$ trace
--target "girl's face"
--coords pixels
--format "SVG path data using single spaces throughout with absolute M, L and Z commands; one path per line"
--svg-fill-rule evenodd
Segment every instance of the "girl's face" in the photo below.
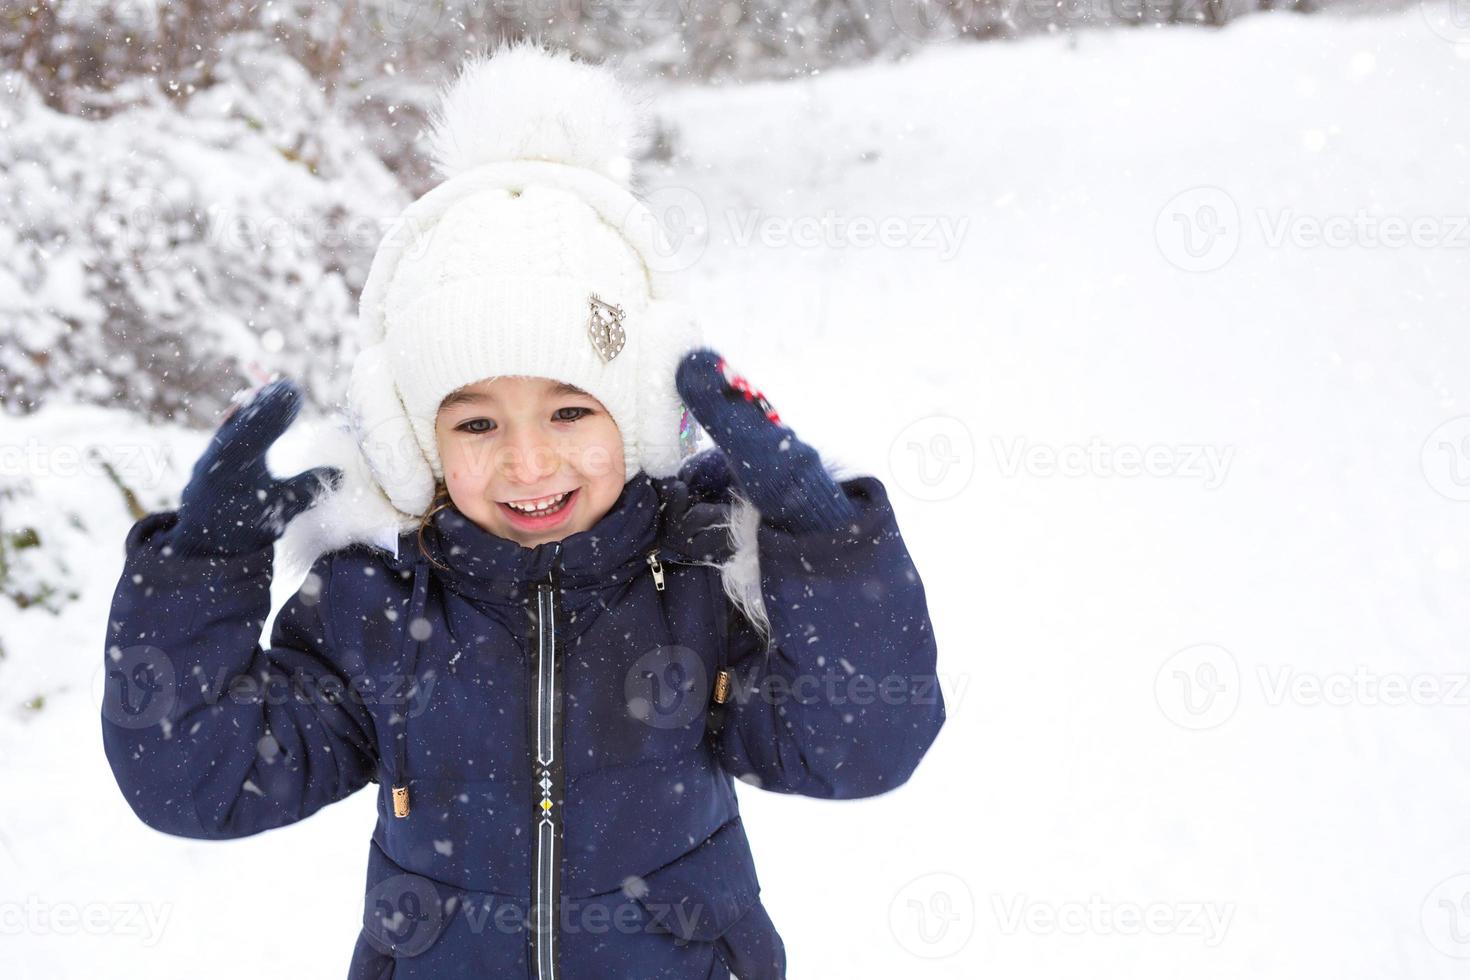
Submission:
M 501 376 L 465 386 L 443 399 L 436 418 L 435 433 L 448 493 L 457 509 L 484 530 L 530 548 L 591 528 L 617 501 L 625 484 L 624 451 L 620 431 L 601 402 L 579 388 L 544 378 Z

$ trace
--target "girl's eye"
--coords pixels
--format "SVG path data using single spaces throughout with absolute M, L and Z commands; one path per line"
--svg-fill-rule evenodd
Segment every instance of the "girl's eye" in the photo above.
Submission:
M 476 418 L 461 423 L 455 427 L 457 431 L 462 431 L 474 434 L 486 434 L 493 431 L 494 425 L 492 420 L 481 418 Z M 557 410 L 554 414 L 554 420 L 562 422 L 573 422 L 591 414 L 595 414 L 595 410 L 584 407 L 565 407 Z M 565 417 L 560 413 L 578 413 L 570 417 Z

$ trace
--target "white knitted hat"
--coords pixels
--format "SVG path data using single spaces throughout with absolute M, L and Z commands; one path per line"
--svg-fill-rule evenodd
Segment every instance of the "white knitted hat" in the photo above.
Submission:
M 695 423 L 677 394 L 673 376 L 682 355 L 702 343 L 699 327 L 658 265 L 670 252 L 656 217 L 626 186 L 631 153 L 647 122 L 637 98 L 611 71 L 523 41 L 468 59 L 444 92 L 431 123 L 430 144 L 435 170 L 445 180 L 405 209 L 379 244 L 359 301 L 361 344 L 348 386 L 348 418 L 373 476 L 396 508 L 409 516 L 426 513 L 443 472 L 433 427 L 439 404 L 452 391 L 485 378 L 518 375 L 548 378 L 579 386 L 603 403 L 618 426 L 625 450 L 625 481 L 641 470 L 655 477 L 671 476 L 695 447 Z

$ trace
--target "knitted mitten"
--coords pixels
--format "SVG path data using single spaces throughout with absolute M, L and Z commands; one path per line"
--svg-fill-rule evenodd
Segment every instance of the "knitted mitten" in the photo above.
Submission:
M 179 557 L 232 556 L 254 552 L 274 543 L 293 517 L 308 508 L 325 486 L 337 486 L 343 474 L 339 468 L 326 466 L 314 468 L 280 481 L 270 474 L 265 463 L 266 451 L 292 423 L 299 412 L 301 393 L 291 379 L 279 379 L 258 388 L 249 401 L 231 408 L 193 469 L 190 481 L 182 492 L 177 521 L 159 535 Z
M 728 499 L 728 491 L 733 481 L 733 475 L 725 452 L 717 445 L 689 457 L 680 466 L 677 477 L 689 487 L 691 497 L 697 501 L 722 501 Z
M 827 471 L 816 450 L 799 440 L 791 429 L 782 423 L 767 399 L 732 369 L 718 353 L 703 347 L 684 356 L 674 378 L 683 402 L 726 455 L 736 483 L 761 514 L 762 522 L 797 533 L 839 530 L 854 522 L 858 511 Z

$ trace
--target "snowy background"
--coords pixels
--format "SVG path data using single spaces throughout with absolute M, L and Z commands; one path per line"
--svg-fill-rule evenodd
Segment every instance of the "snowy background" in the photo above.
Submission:
M 661 101 L 671 152 L 648 172 L 649 196 L 675 234 L 710 337 L 824 455 L 885 480 L 930 600 L 950 721 L 912 781 L 882 798 L 834 804 L 740 790 L 767 904 L 788 945 L 792 978 L 1454 978 L 1470 968 L 1470 141 L 1470 18 L 1462 2 L 1346 16 L 1257 13 L 1214 31 L 1177 26 L 921 45 L 906 58 L 736 85 L 669 83 Z M 245 383 L 227 356 L 240 353 L 324 387 L 353 307 L 353 272 L 376 242 L 295 236 L 264 253 L 247 239 L 178 240 L 163 268 L 115 261 L 120 232 L 104 204 L 148 186 L 149 161 L 167 163 L 180 201 L 251 202 L 281 194 L 311 228 L 334 227 L 401 207 L 411 196 L 284 64 L 242 48 L 196 100 L 86 121 L 59 112 L 14 79 L 1 108 L 0 336 L 8 391 L 46 377 L 45 349 L 88 365 L 65 395 L 3 418 L 0 464 L 0 958 L 7 978 L 342 977 L 358 927 L 373 797 L 363 792 L 299 824 L 237 842 L 170 839 L 139 824 L 115 787 L 101 749 L 98 693 L 105 615 L 134 509 L 171 507 L 209 433 L 210 402 Z M 237 293 L 211 296 L 211 340 L 194 344 L 187 284 L 202 264 L 240 264 Z M 271 124 L 312 134 L 294 160 L 275 151 Z

